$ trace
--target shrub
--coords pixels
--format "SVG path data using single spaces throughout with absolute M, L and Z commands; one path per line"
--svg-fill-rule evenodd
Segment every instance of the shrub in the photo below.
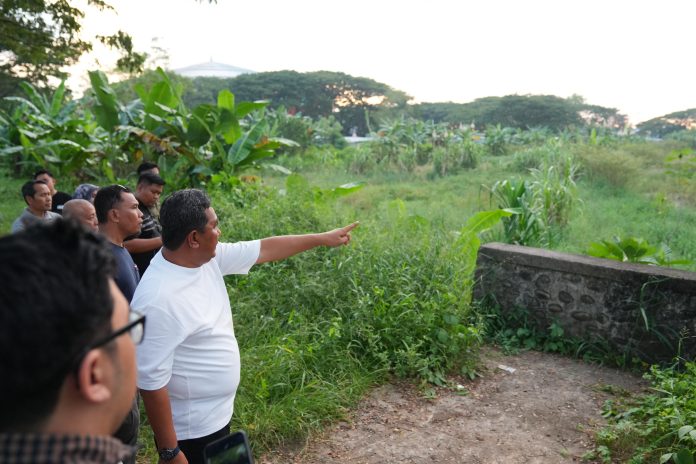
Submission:
M 450 232 L 434 225 L 422 218 L 407 215 L 402 203 L 396 201 L 386 213 L 390 220 L 365 223 L 355 230 L 352 246 L 338 249 L 317 249 L 281 262 L 262 265 L 247 275 L 229 279 L 236 331 L 242 354 L 242 380 L 236 403 L 235 420 L 238 425 L 252 432 L 254 440 L 262 446 L 274 444 L 282 437 L 301 436 L 325 419 L 340 416 L 344 406 L 361 394 L 369 384 L 391 374 L 399 376 L 416 376 L 426 381 L 443 384 L 446 373 L 453 369 L 471 373 L 474 351 L 480 341 L 478 329 L 466 323 L 471 280 L 463 271 L 472 258 L 455 247 Z M 301 182 L 294 182 L 283 196 L 270 192 L 255 204 L 237 208 L 220 198 L 214 200 L 224 236 L 235 240 L 325 230 L 353 220 L 334 213 L 329 203 L 317 201 L 314 192 Z
M 610 425 L 598 432 L 597 437 L 598 447 L 606 457 L 605 462 L 615 462 L 610 459 L 635 463 L 652 462 L 684 464 L 693 462 L 696 451 L 696 391 L 693 387 L 696 380 L 696 363 L 686 362 L 663 368 L 652 366 L 645 376 L 651 383 L 651 393 L 634 400 L 620 402 L 608 401 L 603 407 L 603 415 L 610 420 Z
M 622 188 L 627 186 L 629 182 L 637 177 L 641 169 L 639 160 L 638 160 L 623 148 L 619 149 L 607 147 L 595 146 L 583 146 L 576 148 L 575 153 L 581 163 L 584 175 L 588 180 L 596 182 L 604 182 L 612 186 Z

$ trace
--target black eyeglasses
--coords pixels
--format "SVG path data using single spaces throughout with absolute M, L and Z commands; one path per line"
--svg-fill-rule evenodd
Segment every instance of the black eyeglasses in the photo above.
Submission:
M 140 344 L 144 338 L 146 316 L 136 311 L 131 310 L 129 313 L 129 323 L 123 327 L 100 339 L 86 346 L 75 359 L 72 370 L 77 376 L 77 371 L 83 359 L 89 351 L 100 347 L 107 344 L 122 335 L 128 332 L 134 344 Z
M 92 343 L 86 347 L 84 351 L 86 352 L 104 345 L 115 339 L 128 331 L 134 344 L 140 344 L 144 338 L 145 322 L 146 317 L 139 312 L 131 310 L 129 313 L 129 321 L 127 325 L 113 332 L 109 335 Z

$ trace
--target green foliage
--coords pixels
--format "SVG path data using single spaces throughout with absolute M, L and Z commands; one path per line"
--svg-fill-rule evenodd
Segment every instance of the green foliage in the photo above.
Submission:
M 665 140 L 676 142 L 681 145 L 685 145 L 693 149 L 696 149 L 696 129 L 691 129 L 687 130 L 683 130 L 676 132 L 671 133 L 665 136 Z
M 84 11 L 73 2 L 65 0 L 34 1 L 28 0 L 4 0 L 0 9 L 0 53 L 3 57 L 0 67 L 0 96 L 13 95 L 18 93 L 18 84 L 23 81 L 43 86 L 49 85 L 51 78 L 65 79 L 67 75 L 63 68 L 75 63 L 81 55 L 92 49 L 92 43 L 81 38 L 82 21 L 84 17 Z M 133 50 L 131 38 L 121 30 L 111 36 L 100 37 L 103 42 L 123 52 L 118 65 L 130 72 L 141 70 L 146 56 Z M 112 9 L 104 0 L 88 0 L 85 4 L 102 9 Z
M 182 85 L 170 80 L 167 74 L 158 68 L 159 80 L 148 89 L 138 85 L 139 99 L 126 106 L 121 103 L 101 71 L 90 72 L 92 87 L 92 113 L 75 113 L 75 104 L 71 101 L 69 110 L 62 111 L 63 87 L 59 87 L 50 103 L 29 85 L 23 86 L 31 99 L 11 98 L 21 106 L 8 118 L 7 147 L 1 148 L 0 154 L 20 156 L 20 163 L 53 167 L 58 173 L 69 172 L 84 176 L 89 175 L 89 167 L 98 167 L 111 183 L 127 172 L 127 166 L 140 162 L 143 158 L 156 159 L 170 188 L 213 184 L 232 189 L 239 184 L 238 176 L 243 169 L 257 167 L 259 160 L 273 156 L 277 148 L 298 145 L 291 140 L 270 137 L 271 128 L 263 112 L 264 102 L 238 102 L 229 90 L 220 90 L 216 105 L 203 104 L 189 111 L 181 99 Z
M 276 110 L 270 110 L 266 112 L 266 118 L 269 123 L 271 136 L 294 141 L 296 145 L 284 147 L 282 152 L 288 154 L 297 154 L 313 146 L 321 147 L 325 146 L 344 147 L 346 143 L 340 124 L 333 116 L 321 117 L 316 121 L 311 118 L 298 113 L 294 114 L 287 113 L 285 108 L 281 107 Z
M 532 186 L 536 199 L 540 204 L 544 222 L 551 227 L 555 226 L 562 227 L 566 225 L 576 201 L 576 185 L 575 180 L 578 176 L 579 167 L 575 162 L 573 157 L 559 149 L 560 150 L 552 152 L 553 155 L 545 159 L 540 168 L 534 168 L 530 170 L 533 178 Z
M 593 339 L 582 340 L 574 337 L 569 337 L 557 322 L 552 321 L 546 330 L 540 330 L 530 318 L 529 311 L 523 308 L 515 308 L 511 310 L 504 310 L 487 298 L 473 305 L 472 316 L 479 326 L 485 339 L 499 346 L 507 353 L 514 353 L 520 350 L 533 350 L 556 353 L 578 357 L 586 361 L 603 362 L 618 365 L 625 365 L 626 360 L 620 356 L 616 355 L 603 340 Z
M 499 207 L 514 212 L 513 216 L 502 220 L 504 240 L 508 243 L 532 246 L 548 246 L 555 240 L 554 232 L 567 224 L 576 200 L 576 186 L 575 181 L 578 171 L 578 167 L 572 156 L 558 147 L 549 145 L 545 149 L 546 157 L 536 162 L 541 167 L 530 169 L 532 180 L 508 179 L 496 182 L 490 189 L 490 201 Z
M 486 148 L 491 156 L 502 156 L 507 154 L 507 145 L 511 142 L 512 130 L 508 127 L 503 128 L 499 125 L 495 126 L 489 126 L 486 130 L 484 143 Z
M 4 131 L 5 135 L 0 142 L 0 156 L 14 175 L 26 175 L 40 167 L 50 167 L 56 175 L 73 175 L 77 172 L 85 176 L 92 170 L 96 170 L 99 162 L 98 156 L 108 143 L 106 133 L 97 127 L 89 113 L 81 113 L 74 101 L 68 101 L 63 83 L 51 94 L 44 94 L 30 83 L 20 83 L 26 97 L 5 97 L 6 101 L 11 103 L 12 107 L 5 118 Z
M 433 150 L 432 154 L 433 174 L 441 177 L 459 172 L 462 169 L 471 169 L 476 168 L 482 156 L 482 150 L 481 146 L 468 139 L 456 143 L 450 144 L 445 147 L 438 147 Z
M 597 182 L 604 182 L 612 186 L 622 188 L 628 186 L 630 182 L 646 173 L 640 168 L 641 163 L 632 152 L 632 146 L 625 145 L 618 149 L 608 146 L 588 145 L 578 146 L 574 147 L 573 151 L 583 168 L 583 174 L 591 180 Z
M 655 137 L 664 137 L 684 130 L 690 127 L 696 117 L 696 108 L 692 108 L 686 110 L 670 113 L 638 124 L 637 127 L 641 133 Z
M 661 266 L 672 266 L 676 264 L 688 264 L 692 261 L 684 260 L 673 260 L 668 257 L 673 253 L 671 249 L 663 243 L 656 246 L 651 245 L 642 238 L 634 237 L 615 237 L 611 240 L 603 240 L 599 242 L 591 242 L 587 252 L 588 255 L 600 258 L 612 259 L 625 262 L 656 265 Z
M 467 323 L 471 282 L 478 243 L 477 234 L 493 226 L 506 212 L 481 213 L 471 218 L 455 242 L 450 232 L 420 217 L 408 214 L 402 201 L 396 200 L 389 205 L 380 220 L 364 220 L 354 232 L 351 246 L 339 249 L 318 249 L 281 262 L 261 266 L 249 275 L 230 279 L 229 293 L 234 303 L 235 328 L 241 347 L 243 370 L 234 421 L 238 426 L 251 431 L 254 442 L 265 448 L 287 438 L 302 436 L 331 417 L 339 417 L 370 383 L 383 380 L 389 374 L 419 378 L 427 382 L 444 385 L 447 372 L 455 370 L 471 374 L 480 335 L 478 329 Z M 285 195 L 268 192 L 256 202 L 238 210 L 222 194 L 214 199 L 224 235 L 234 240 L 326 229 L 353 218 L 337 219 L 331 211 L 333 202 L 296 175 L 287 179 Z M 342 194 L 357 187 L 345 186 Z
M 504 239 L 509 243 L 531 246 L 536 245 L 542 245 L 548 241 L 546 231 L 546 227 L 530 183 L 522 180 L 510 179 L 496 182 L 490 189 L 491 198 L 499 208 L 514 212 L 513 216 L 502 219 Z
M 679 133 L 688 133 L 689 137 L 689 146 L 690 147 L 672 150 L 669 155 L 664 159 L 667 166 L 667 172 L 679 178 L 691 180 L 696 172 L 696 153 L 694 150 L 694 146 L 696 146 L 696 138 L 694 135 L 696 131 L 686 131 Z M 678 140 L 683 143 L 688 141 L 686 137 L 683 137 Z
M 685 464 L 692 462 L 696 451 L 696 432 L 692 424 L 696 424 L 696 391 L 693 386 L 696 379 L 696 364 L 692 362 L 679 362 L 672 366 L 661 368 L 653 365 L 644 377 L 651 382 L 651 393 L 634 399 L 629 398 L 622 401 L 606 401 L 602 413 L 611 423 L 597 434 L 597 442 L 606 457 L 605 462 L 620 462 L 643 463 L 652 462 Z
M 626 262 L 665 266 L 670 266 L 678 264 L 691 264 L 690 260 L 674 260 L 669 258 L 673 251 L 668 246 L 663 243 L 657 246 L 650 245 L 647 241 L 641 238 L 631 237 L 614 237 L 613 240 L 605 240 L 591 243 L 587 251 L 590 256 L 616 260 Z
M 273 108 L 283 106 L 292 112 L 300 113 L 313 119 L 334 116 L 346 132 L 356 128 L 359 133 L 364 134 L 368 132 L 365 117 L 365 110 L 372 110 L 382 107 L 403 107 L 410 97 L 402 92 L 368 78 L 354 77 L 343 73 L 324 71 L 301 73 L 293 71 L 280 71 L 240 75 L 223 83 L 241 98 L 252 101 L 259 100 L 268 100 Z
M 564 99 L 550 95 L 509 95 L 502 97 L 486 97 L 477 99 L 470 103 L 461 104 L 453 103 L 424 103 L 412 105 L 413 114 L 418 118 L 453 124 L 475 124 L 478 129 L 491 125 L 524 129 L 545 127 L 556 134 L 569 127 L 592 126 L 606 126 L 620 128 L 626 125 L 626 118 L 615 109 L 586 104 L 583 99 Z

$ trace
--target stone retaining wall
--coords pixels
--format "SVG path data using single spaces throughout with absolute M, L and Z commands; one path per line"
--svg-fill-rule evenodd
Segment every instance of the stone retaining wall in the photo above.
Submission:
M 478 254 L 474 291 L 474 299 L 492 296 L 504 312 L 519 308 L 528 309 L 532 322 L 545 331 L 553 321 L 557 322 L 569 336 L 606 341 L 613 349 L 630 352 L 649 362 L 668 361 L 673 358 L 681 343 L 681 355 L 690 359 L 696 354 L 696 273 L 661 267 L 635 264 L 499 243 L 491 243 L 481 247 Z

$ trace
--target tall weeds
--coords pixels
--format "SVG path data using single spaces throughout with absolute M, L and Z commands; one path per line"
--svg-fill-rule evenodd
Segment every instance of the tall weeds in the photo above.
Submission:
M 388 209 L 383 220 L 366 220 L 354 231 L 351 246 L 338 249 L 317 249 L 282 262 L 260 266 L 247 276 L 230 278 L 228 287 L 233 307 L 235 326 L 242 356 L 242 379 L 236 402 L 235 423 L 251 432 L 254 442 L 265 448 L 304 435 L 325 421 L 339 416 L 372 384 L 390 376 L 416 376 L 427 382 L 445 384 L 445 373 L 455 369 L 466 374 L 472 371 L 475 352 L 480 340 L 478 329 L 466 323 L 469 309 L 471 253 L 463 253 L 461 244 L 452 233 L 420 217 L 408 215 L 402 202 L 396 201 Z M 223 231 L 228 241 L 283 234 L 325 230 L 356 219 L 335 213 L 331 205 L 317 201 L 311 190 L 297 188 L 282 196 L 271 192 L 255 204 L 241 209 L 225 203 L 223 197 L 214 200 Z

